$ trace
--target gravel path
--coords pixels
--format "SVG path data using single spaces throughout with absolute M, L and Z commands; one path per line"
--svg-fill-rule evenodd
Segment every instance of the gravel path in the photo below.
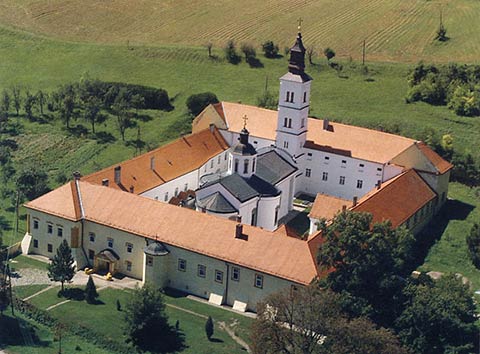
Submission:
M 23 269 L 19 269 L 14 273 L 12 275 L 12 285 L 15 286 L 29 285 L 38 284 L 52 284 L 47 275 L 46 271 L 38 269 L 32 268 L 25 268 Z

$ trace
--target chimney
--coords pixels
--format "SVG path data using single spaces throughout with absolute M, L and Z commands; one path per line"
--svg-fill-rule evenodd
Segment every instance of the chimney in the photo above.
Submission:
M 382 183 L 382 181 L 380 180 L 378 180 L 376 185 L 378 190 L 381 189 Z
M 329 128 L 329 121 L 328 119 L 324 119 L 323 122 L 323 130 L 328 130 Z
M 243 225 L 239 223 L 239 224 L 236 225 L 235 238 L 239 239 L 243 238 Z
M 155 158 L 153 155 L 150 159 L 150 168 L 153 172 L 155 169 Z
M 242 217 L 239 215 L 236 216 L 236 221 L 237 223 L 241 223 Z
M 346 205 L 342 205 L 342 212 L 346 212 L 347 206 Z
M 354 196 L 353 199 L 353 206 L 356 206 L 358 201 L 358 197 L 356 196 Z
M 102 180 L 102 186 L 104 186 L 108 187 L 109 185 L 109 180 L 105 178 L 105 179 Z
M 132 184 L 129 189 L 130 193 L 134 193 L 134 187 Z
M 116 166 L 114 170 L 114 180 L 117 185 L 121 184 L 121 166 Z
M 210 132 L 213 133 L 215 128 L 215 126 L 212 122 L 209 126 Z
M 73 173 L 74 180 L 80 180 L 81 176 L 80 172 L 76 171 Z
M 205 207 L 201 207 L 201 211 L 202 213 L 206 213 L 206 208 Z

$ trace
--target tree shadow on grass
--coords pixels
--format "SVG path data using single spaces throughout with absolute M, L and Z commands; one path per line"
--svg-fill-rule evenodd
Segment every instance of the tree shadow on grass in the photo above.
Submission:
M 209 339 L 210 342 L 217 343 L 221 343 L 225 342 L 221 339 L 212 337 L 212 338 Z
M 446 202 L 440 211 L 430 222 L 424 229 L 423 231 L 416 236 L 417 244 L 414 261 L 411 265 L 411 269 L 412 271 L 416 269 L 424 263 L 430 249 L 442 236 L 450 221 L 455 220 L 466 220 L 467 216 L 476 208 L 473 205 L 456 200 L 447 200 Z
M 25 346 L 24 336 L 28 331 L 33 343 L 30 343 L 36 346 L 46 347 L 49 345 L 49 341 L 41 341 L 37 334 L 37 327 L 30 324 L 24 320 L 19 318 L 7 316 L 5 314 L 0 317 L 0 349 L 3 348 L 3 345 L 12 345 Z
M 263 68 L 264 66 L 264 65 L 258 58 L 254 57 L 249 57 L 247 60 L 247 62 L 251 68 Z
M 85 298 L 84 290 L 79 288 L 65 288 L 63 292 L 60 290 L 57 295 L 59 297 L 63 297 L 69 300 L 78 301 L 83 301 Z
M 107 132 L 102 131 L 100 132 L 96 132 L 94 136 L 98 143 L 102 144 L 106 144 L 115 142 L 116 140 L 116 139 L 112 134 Z

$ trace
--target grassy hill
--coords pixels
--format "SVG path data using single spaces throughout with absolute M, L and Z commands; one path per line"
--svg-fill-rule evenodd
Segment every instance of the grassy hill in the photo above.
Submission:
M 174 0 L 161 1 L 153 0 L 134 1 L 120 0 L 101 1 L 93 0 L 76 1 L 72 0 L 44 1 L 28 0 L 0 0 L 0 23 L 10 27 L 41 35 L 72 41 L 122 44 L 163 45 L 167 44 L 194 45 L 199 46 L 209 42 L 222 47 L 229 38 L 241 42 L 251 42 L 258 45 L 268 39 L 278 42 L 281 48 L 291 45 L 291 39 L 296 30 L 298 17 L 303 19 L 303 32 L 307 44 L 316 48 L 318 52 L 328 46 L 334 47 L 340 57 L 359 59 L 362 53 L 362 43 L 365 39 L 368 60 L 383 61 L 415 62 L 419 60 L 445 62 L 449 61 L 476 62 L 480 61 L 480 43 L 477 36 L 480 30 L 480 2 L 472 0 L 367 0 L 347 1 L 325 0 L 268 0 L 259 2 L 252 0 L 239 1 L 193 0 L 179 4 Z M 439 25 L 440 8 L 443 13 L 447 34 L 451 39 L 444 43 L 434 42 L 435 33 Z

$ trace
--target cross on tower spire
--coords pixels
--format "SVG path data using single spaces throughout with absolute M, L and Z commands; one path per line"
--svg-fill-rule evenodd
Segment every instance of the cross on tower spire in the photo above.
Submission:
M 244 124 L 243 129 L 246 129 L 246 126 L 248 118 L 246 114 L 245 114 L 243 118 L 242 119 L 244 120 Z
M 300 33 L 301 29 L 301 25 L 303 21 L 304 20 L 300 17 L 297 21 L 298 21 L 298 30 Z

